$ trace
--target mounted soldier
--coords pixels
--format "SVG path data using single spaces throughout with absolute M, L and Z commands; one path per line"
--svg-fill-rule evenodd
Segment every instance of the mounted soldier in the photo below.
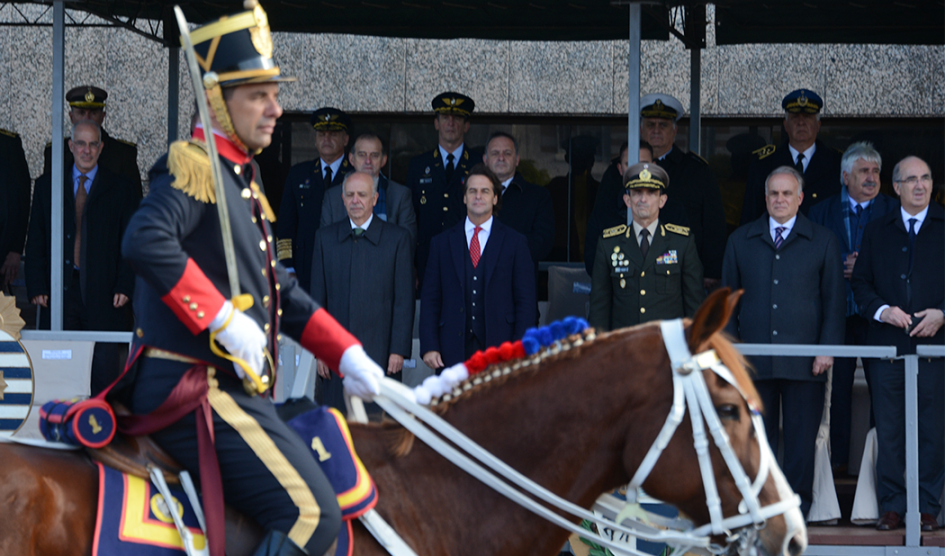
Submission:
M 188 470 L 201 472 L 211 555 L 223 556 L 222 499 L 257 522 L 268 534 L 255 553 L 260 556 L 323 554 L 337 536 L 341 519 L 335 494 L 303 440 L 280 419 L 265 393 L 281 336 L 280 328 L 343 376 L 349 393 L 368 398 L 378 393 L 383 372 L 365 353 L 359 342 L 301 289 L 276 259 L 272 227 L 274 216 L 259 181 L 254 155 L 269 144 L 281 107 L 278 101 L 279 83 L 295 79 L 282 76 L 272 57 L 272 43 L 266 14 L 255 0 L 247 0 L 244 11 L 204 25 L 190 33 L 211 112 L 208 124 L 195 126 L 191 140 L 175 142 L 151 170 L 151 191 L 130 223 L 123 241 L 123 254 L 138 275 L 134 301 L 136 325 L 130 360 L 134 381 L 127 400 L 156 442 Z M 206 141 L 213 134 L 219 161 L 213 161 Z M 211 164 L 219 162 L 219 182 L 215 187 Z M 225 253 L 225 236 L 232 237 L 232 254 Z

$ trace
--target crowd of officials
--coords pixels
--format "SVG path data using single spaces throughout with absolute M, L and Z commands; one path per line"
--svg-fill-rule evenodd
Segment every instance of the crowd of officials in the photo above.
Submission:
M 785 143 L 754 150 L 747 177 L 740 226 L 729 235 L 720 190 L 704 159 L 674 144 L 683 106 L 668 94 L 651 94 L 641 98 L 639 163 L 629 164 L 625 144 L 598 183 L 590 174 L 594 151 L 576 137 L 565 144 L 571 175 L 542 188 L 521 175 L 518 138 L 504 132 L 493 133 L 482 151 L 465 143 L 476 102 L 463 94 L 447 92 L 432 99 L 437 144 L 411 160 L 404 185 L 384 175 L 389 146 L 370 132 L 353 137 L 349 115 L 326 106 L 311 116 L 318 158 L 293 165 L 285 182 L 275 226 L 277 258 L 304 290 L 361 341 L 367 354 L 391 376 L 399 377 L 411 356 L 416 298 L 420 299 L 419 326 L 420 356 L 436 372 L 466 359 L 475 351 L 516 339 L 538 322 L 538 263 L 561 249 L 581 254 L 592 281 L 588 319 L 598 329 L 609 330 L 659 319 L 691 316 L 709 291 L 721 286 L 745 291 L 727 331 L 747 343 L 895 345 L 900 354 L 915 353 L 916 344 L 943 343 L 945 312 L 945 212 L 934 201 L 930 165 L 915 156 L 897 160 L 891 176 L 895 198 L 880 193 L 881 154 L 868 142 L 855 143 L 840 153 L 818 139 L 823 99 L 805 88 L 783 98 Z M 72 130 L 65 142 L 63 205 L 63 261 L 50 261 L 50 147 L 30 202 L 30 177 L 19 136 L 0 129 L 0 158 L 4 166 L 0 269 L 5 286 L 16 277 L 24 252 L 28 298 L 36 307 L 49 308 L 51 268 L 63 268 L 64 328 L 74 330 L 132 330 L 133 273 L 121 254 L 121 239 L 143 196 L 135 146 L 108 135 L 104 128 L 107 92 L 91 85 L 67 92 Z M 849 457 L 852 388 L 857 359 L 821 357 L 752 357 L 756 385 L 767 410 L 767 435 L 773 447 L 783 441 L 784 472 L 807 512 L 811 505 L 815 446 L 828 376 L 832 373 L 831 452 L 835 473 L 845 472 Z M 898 528 L 905 510 L 903 361 L 864 360 L 880 448 L 877 468 L 882 530 Z M 920 512 L 923 531 L 936 529 L 945 472 L 945 377 L 942 360 L 922 360 L 919 375 Z M 99 343 L 93 357 L 92 392 L 100 391 L 115 377 L 125 355 L 116 347 Z M 343 387 L 325 363 L 318 362 L 318 401 L 344 409 Z M 40 311 L 41 325 L 48 327 L 48 311 Z

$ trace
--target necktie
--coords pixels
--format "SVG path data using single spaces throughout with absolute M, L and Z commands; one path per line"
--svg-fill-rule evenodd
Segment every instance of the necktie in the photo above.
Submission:
M 795 168 L 799 173 L 803 174 L 804 172 L 804 166 L 803 162 L 805 158 L 805 156 L 803 153 L 799 153 L 797 158 L 796 161 Z
M 862 215 L 864 210 L 862 205 L 856 204 L 854 211 L 854 216 L 851 222 L 851 231 L 852 249 L 858 252 L 860 245 L 860 239 L 859 235 L 863 225 L 861 221 Z
M 82 219 L 87 198 L 88 193 L 84 187 L 89 177 L 82 173 L 79 177 L 79 183 L 75 197 L 75 223 L 76 229 L 74 247 L 74 257 L 73 261 L 75 267 L 79 268 L 80 264 L 82 225 Z
M 474 268 L 476 268 L 480 259 L 481 253 L 480 244 L 478 234 L 482 229 L 480 226 L 476 226 L 470 243 L 470 254 L 472 263 Z
M 776 250 L 779 250 L 783 243 L 784 239 L 782 235 L 786 228 L 787 227 L 776 227 L 775 230 L 776 235 L 775 240 L 775 244 Z
M 353 229 L 353 233 L 356 238 L 358 238 L 362 236 L 365 230 L 363 228 L 357 227 Z
M 914 247 L 916 239 L 915 225 L 917 222 L 917 218 L 911 218 L 908 220 L 909 224 L 909 269 L 911 270 L 913 265 L 914 255 Z
M 648 239 L 649 233 L 648 229 L 644 228 L 641 232 L 640 248 L 644 257 L 646 257 L 648 250 L 650 246 L 650 243 Z
M 855 209 L 855 213 L 858 219 L 862 214 L 863 210 L 863 206 L 858 204 L 857 204 Z
M 451 152 L 447 158 L 447 163 L 445 167 L 445 172 L 447 184 L 451 182 L 454 171 L 454 163 L 455 157 Z
M 325 168 L 324 182 L 326 186 L 330 186 L 332 182 L 332 171 L 330 166 Z

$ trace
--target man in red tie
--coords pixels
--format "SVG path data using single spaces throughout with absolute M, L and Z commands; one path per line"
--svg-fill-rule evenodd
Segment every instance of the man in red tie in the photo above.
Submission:
M 501 208 L 500 181 L 484 164 L 478 164 L 471 169 L 464 182 L 463 200 L 467 214 L 465 220 L 432 238 L 429 258 L 422 287 L 419 331 L 422 357 L 427 366 L 436 371 L 463 361 L 476 351 L 519 339 L 537 320 L 534 269 L 526 237 L 498 221 L 493 215 Z
M 98 162 L 105 146 L 100 126 L 94 120 L 76 122 L 68 145 L 74 159 L 72 167 L 65 170 L 63 178 L 63 261 L 51 261 L 51 180 L 48 173 L 40 177 L 36 184 L 27 244 L 26 276 L 28 295 L 32 303 L 44 308 L 50 307 L 49 297 L 60 293 L 50 291 L 51 268 L 65 270 L 63 283 L 64 307 L 63 323 L 66 330 L 131 331 L 132 317 L 129 303 L 134 287 L 134 273 L 121 257 L 121 237 L 139 202 L 127 178 L 110 171 Z M 91 391 L 93 395 L 105 388 L 119 374 L 126 351 L 121 345 L 98 343 L 95 348 L 92 364 Z M 43 328 L 49 327 L 49 311 L 43 311 L 41 321 Z

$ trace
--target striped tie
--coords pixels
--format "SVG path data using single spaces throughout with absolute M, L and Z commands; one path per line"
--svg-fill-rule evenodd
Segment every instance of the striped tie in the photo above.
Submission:
M 776 227 L 775 230 L 776 235 L 775 239 L 775 243 L 776 251 L 780 249 L 784 241 L 782 234 L 787 228 L 785 227 Z
M 480 259 L 481 252 L 480 249 L 480 244 L 478 234 L 482 229 L 480 226 L 476 226 L 472 237 L 470 243 L 470 251 L 471 261 L 474 268 L 476 268 Z

